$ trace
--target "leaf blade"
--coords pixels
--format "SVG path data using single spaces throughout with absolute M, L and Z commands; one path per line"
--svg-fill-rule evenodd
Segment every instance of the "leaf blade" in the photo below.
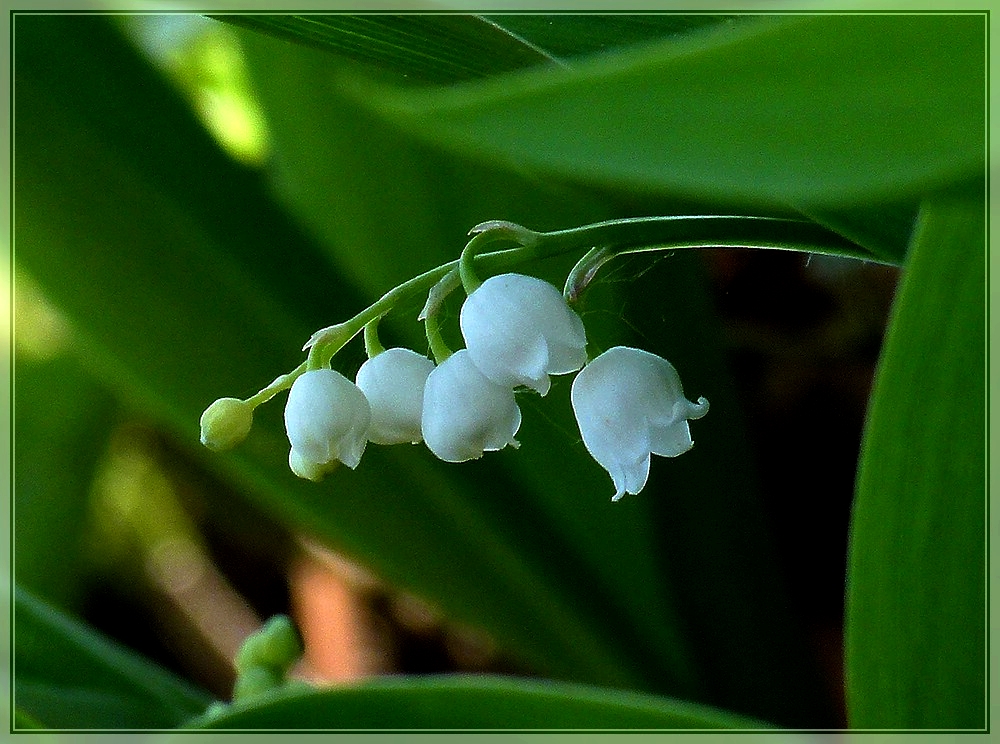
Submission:
M 398 83 L 420 82 L 442 84 L 481 78 L 485 76 L 554 62 L 553 58 L 542 50 L 524 43 L 478 17 L 465 15 L 260 15 L 212 16 L 218 20 L 258 32 L 292 41 L 362 63 L 369 72 L 382 76 L 390 75 Z
M 410 730 L 415 729 L 473 729 L 492 730 L 515 729 L 687 729 L 720 728 L 761 729 L 769 726 L 758 721 L 682 701 L 585 686 L 498 677 L 457 675 L 451 676 L 381 680 L 336 690 L 276 694 L 269 700 L 254 701 L 245 708 L 234 707 L 217 719 L 189 724 L 210 729 L 261 729 L 265 728 Z
M 40 16 L 17 19 L 18 174 L 17 184 L 17 257 L 79 329 L 82 350 L 120 394 L 196 448 L 199 413 L 214 396 L 248 392 L 247 386 L 298 364 L 300 342 L 309 336 L 308 317 L 348 317 L 362 307 L 349 282 L 279 213 L 262 186 L 206 145 L 207 134 L 191 127 L 190 115 L 163 90 L 165 84 L 128 54 L 99 18 Z M 361 469 L 333 474 L 321 488 L 290 474 L 279 405 L 257 411 L 253 433 L 239 449 L 225 456 L 203 454 L 210 466 L 245 489 L 268 513 L 364 562 L 389 582 L 425 596 L 450 615 L 498 634 L 521 662 L 549 675 L 639 686 L 646 675 L 635 652 L 626 664 L 620 634 L 589 601 L 593 594 L 547 570 L 546 558 L 566 543 L 530 503 L 521 508 L 515 524 L 476 507 L 479 482 L 491 483 L 506 505 L 510 480 L 499 465 L 487 465 L 480 471 L 449 469 L 415 448 L 371 448 Z M 137 111 L 156 111 L 152 119 L 119 117 L 123 99 Z M 554 539 L 527 537 L 512 525 L 536 527 Z M 272 236 L 284 229 L 281 251 L 273 251 Z
M 15 382 L 13 524 L 14 581 L 62 608 L 76 608 L 81 598 L 84 574 L 84 542 L 89 490 L 110 431 L 115 409 L 113 399 L 72 357 L 61 355 L 53 359 L 28 359 L 22 354 L 14 363 Z
M 926 205 L 920 221 L 877 378 L 859 470 L 850 549 L 847 622 L 847 688 L 851 726 L 865 728 L 908 728 L 979 729 L 986 723 L 985 530 L 985 316 L 984 221 L 980 204 L 943 201 Z M 954 391 L 961 391 L 961 405 L 952 402 Z
M 29 717 L 51 728 L 159 728 L 175 726 L 204 710 L 210 701 L 209 696 L 156 665 L 142 658 L 49 606 L 20 587 L 14 587 L 14 697 L 17 708 Z
M 809 15 L 774 18 L 630 54 L 593 60 L 572 71 L 526 73 L 471 86 L 429 91 L 364 91 L 373 106 L 448 146 L 488 153 L 501 161 L 619 187 L 765 205 L 838 207 L 911 197 L 979 171 L 984 141 L 984 29 L 982 16 L 829 16 Z

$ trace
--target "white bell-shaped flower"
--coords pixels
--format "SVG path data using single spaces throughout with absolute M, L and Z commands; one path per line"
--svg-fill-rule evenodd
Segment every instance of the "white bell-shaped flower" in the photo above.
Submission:
M 421 424 L 425 382 L 435 365 L 429 358 L 409 349 L 401 348 L 391 348 L 380 353 L 365 362 L 360 368 L 356 377 L 356 383 L 367 399 L 371 409 L 371 420 L 368 436 L 369 441 L 379 444 L 417 443 L 422 439 Z
M 643 350 L 619 346 L 608 350 L 586 365 L 575 378 L 571 393 L 572 404 L 585 446 L 594 458 L 612 477 L 616 491 L 612 500 L 617 502 L 625 493 L 638 494 L 647 482 L 651 454 L 672 457 L 682 454 L 694 446 L 687 420 L 700 418 L 709 412 L 709 403 L 703 396 L 695 404 L 685 398 L 677 371 L 667 360 Z
M 470 357 L 486 377 L 499 384 L 509 387 L 525 385 L 545 396 L 550 386 L 549 375 L 570 373 L 581 368 L 586 361 L 586 336 L 584 326 L 578 315 L 570 308 L 557 288 L 538 278 L 512 273 L 490 277 L 470 294 L 461 308 L 460 325 Z
M 454 353 L 434 369 L 427 378 L 423 399 L 422 431 L 425 444 L 439 458 L 448 462 L 460 462 L 480 458 L 485 451 L 497 451 L 508 445 L 517 445 L 514 437 L 520 425 L 521 415 L 511 387 L 498 384 L 487 378 L 473 362 L 467 350 L 463 349 Z
M 286 431 L 292 447 L 289 458 L 290 468 L 301 477 L 317 480 L 340 461 L 353 469 L 358 465 L 367 442 L 367 434 L 371 416 L 370 407 L 365 396 L 357 386 L 339 373 L 331 369 L 325 368 L 305 372 L 295 380 L 289 393 L 284 415 Z

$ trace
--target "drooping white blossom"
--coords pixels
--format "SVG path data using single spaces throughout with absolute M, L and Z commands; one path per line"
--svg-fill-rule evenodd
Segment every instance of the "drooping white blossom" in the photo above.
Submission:
M 417 443 L 422 439 L 421 424 L 425 382 L 435 365 L 429 358 L 409 349 L 401 348 L 391 348 L 380 353 L 365 362 L 360 368 L 356 377 L 356 384 L 366 397 L 371 408 L 371 420 L 368 436 L 369 441 L 379 444 Z
M 460 462 L 480 458 L 485 451 L 495 451 L 516 443 L 514 437 L 520 425 L 521 415 L 511 387 L 498 384 L 487 378 L 473 362 L 467 350 L 463 349 L 454 353 L 434 369 L 427 378 L 424 394 L 422 418 L 422 433 L 426 446 L 439 458 L 448 462 Z
M 301 477 L 317 480 L 340 461 L 352 469 L 358 465 L 366 445 L 371 414 L 368 402 L 361 390 L 341 374 L 331 369 L 324 368 L 305 372 L 295 380 L 289 393 L 284 415 L 286 431 L 292 447 L 289 458 L 290 468 Z
M 503 386 L 525 385 L 545 396 L 550 387 L 549 375 L 570 373 L 581 368 L 586 360 L 586 336 L 584 326 L 578 315 L 570 308 L 557 288 L 538 278 L 510 273 L 490 277 L 469 295 L 461 309 L 460 324 L 470 358 L 486 377 Z
M 571 391 L 572 404 L 585 446 L 594 458 L 612 477 L 616 491 L 612 500 L 617 502 L 625 493 L 638 494 L 647 482 L 651 454 L 672 457 L 682 454 L 694 446 L 687 420 L 700 418 L 709 412 L 709 403 L 703 396 L 695 404 L 685 398 L 678 373 L 667 360 L 643 350 L 619 346 L 608 350 L 586 365 L 576 376 Z

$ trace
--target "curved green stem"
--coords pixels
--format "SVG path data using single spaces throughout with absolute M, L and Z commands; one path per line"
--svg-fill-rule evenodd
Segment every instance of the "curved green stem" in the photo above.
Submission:
M 563 294 L 566 301 L 571 304 L 577 301 L 581 292 L 590 282 L 596 274 L 597 270 L 605 263 L 617 255 L 613 250 L 603 245 L 592 247 L 576 264 L 569 273 L 564 285 Z
M 385 351 L 378 336 L 378 324 L 381 316 L 365 324 L 363 335 L 366 353 L 369 359 L 370 359 Z
M 460 260 L 454 260 L 423 273 L 399 285 L 370 306 L 346 322 L 330 326 L 314 333 L 305 346 L 309 351 L 310 364 L 328 365 L 334 354 L 362 330 L 367 323 L 387 313 L 399 302 L 414 295 L 427 291 L 452 271 L 458 269 Z M 471 257 L 477 267 L 491 271 L 502 270 L 541 256 L 533 245 L 486 253 Z
M 533 259 L 544 258 L 582 249 L 590 249 L 570 274 L 565 291 L 569 299 L 575 299 L 604 262 L 623 253 L 690 248 L 735 247 L 793 250 L 882 262 L 879 258 L 839 235 L 815 223 L 789 218 L 713 216 L 666 216 L 618 219 L 562 230 L 540 233 L 507 221 L 487 221 L 470 230 L 471 238 L 460 258 L 429 270 L 399 285 L 350 320 L 316 331 L 303 348 L 308 350 L 307 360 L 246 401 L 256 406 L 290 386 L 304 371 L 328 366 L 334 354 L 371 323 L 392 310 L 399 302 L 422 292 L 431 292 L 420 318 L 435 323 L 432 316 L 446 296 L 458 286 L 460 277 L 465 280 L 467 292 L 479 285 L 476 270 L 494 273 L 509 269 Z M 427 334 L 435 356 L 449 354 L 437 332 Z M 481 254 L 485 246 L 499 242 L 513 242 L 517 247 Z
M 702 216 L 665 216 L 617 219 L 568 229 L 538 234 L 539 249 L 547 255 L 568 251 L 574 247 L 606 246 L 620 253 L 629 248 L 651 250 L 692 247 L 765 248 L 844 256 L 871 261 L 879 260 L 876 256 L 847 239 L 813 222 L 788 218 L 721 215 Z
M 481 223 L 469 231 L 472 237 L 463 250 L 459 260 L 458 268 L 463 288 L 468 296 L 482 283 L 473 267 L 473 260 L 487 245 L 503 241 L 514 242 L 520 245 L 522 249 L 531 249 L 537 246 L 542 234 L 508 221 L 495 220 Z
M 441 307 L 448 296 L 461 285 L 459 268 L 454 268 L 448 272 L 436 283 L 430 288 L 425 304 L 417 317 L 418 321 L 423 321 L 440 311 Z
M 307 370 L 307 363 L 305 360 L 293 370 L 277 378 L 270 384 L 257 393 L 244 400 L 254 408 L 268 401 L 278 393 L 289 388 L 298 377 Z
M 442 337 L 440 331 L 437 314 L 430 314 L 425 320 L 425 331 L 428 344 L 436 364 L 440 365 L 443 362 L 452 354 L 452 350 L 447 346 Z
M 577 263 L 569 273 L 564 288 L 564 298 L 573 304 L 603 264 L 620 255 L 643 252 L 697 248 L 756 248 L 797 251 L 882 262 L 879 258 L 843 237 L 814 223 L 791 219 L 741 216 L 701 216 L 697 217 L 663 217 L 622 219 L 542 234 L 542 245 L 547 251 L 554 245 L 589 243 L 593 246 Z
M 458 267 L 461 283 L 466 294 L 470 295 L 480 286 L 481 282 L 473 267 L 473 260 L 476 255 L 476 243 L 487 233 L 481 233 L 472 238 L 463 250 L 460 256 Z

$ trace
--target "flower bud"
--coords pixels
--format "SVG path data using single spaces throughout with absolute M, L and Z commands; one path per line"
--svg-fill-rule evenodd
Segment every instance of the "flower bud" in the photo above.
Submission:
M 488 379 L 473 363 L 467 350 L 463 349 L 451 355 L 431 372 L 427 379 L 424 393 L 422 423 L 423 438 L 429 449 L 439 458 L 448 462 L 460 462 L 480 458 L 485 451 L 495 451 L 516 443 L 514 437 L 520 425 L 521 415 L 511 387 L 500 385 Z
M 295 380 L 289 393 L 284 415 L 286 431 L 292 447 L 289 458 L 290 467 L 298 476 L 317 480 L 339 461 L 354 469 L 358 465 L 367 442 L 367 433 L 371 416 L 369 404 L 360 389 L 341 374 L 331 369 L 326 368 L 305 372 Z
M 549 375 L 569 373 L 580 369 L 586 361 L 586 336 L 583 323 L 554 286 L 538 278 L 516 274 L 504 274 L 489 278 L 470 294 L 461 308 L 460 323 L 470 358 L 488 379 L 507 387 L 525 385 L 545 396 L 550 386 Z
M 357 372 L 356 383 L 366 397 L 371 408 L 371 420 L 368 436 L 369 441 L 379 444 L 417 443 L 422 440 L 421 423 L 425 382 L 435 365 L 430 359 L 414 351 L 403 348 L 392 348 L 378 354 L 365 362 Z
M 617 502 L 625 493 L 638 494 L 647 482 L 651 454 L 673 457 L 682 454 L 693 446 L 687 420 L 701 418 L 709 411 L 709 403 L 704 397 L 694 404 L 684 397 L 679 377 L 674 367 L 663 358 L 642 350 L 619 346 L 608 350 L 589 363 L 575 378 L 571 393 L 572 404 L 585 446 L 594 458 L 612 477 L 616 490 L 612 500 Z
M 200 418 L 200 440 L 203 445 L 215 451 L 228 450 L 242 442 L 247 436 L 251 428 L 253 419 L 253 407 L 245 401 L 234 398 L 224 398 L 217 400 L 206 409 Z
M 287 615 L 275 615 L 257 631 L 246 637 L 237 654 L 233 664 L 238 672 L 242 673 L 253 667 L 266 667 L 282 674 L 301 656 L 303 651 L 301 639 L 293 623 Z

